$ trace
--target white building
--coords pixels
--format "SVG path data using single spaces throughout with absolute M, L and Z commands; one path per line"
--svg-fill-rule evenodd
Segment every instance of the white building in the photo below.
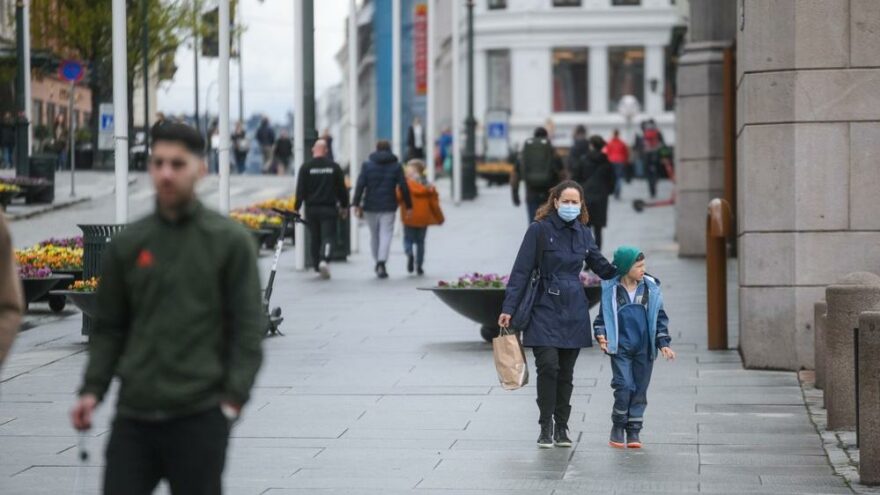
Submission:
M 675 0 L 485 0 L 477 2 L 475 12 L 475 113 L 479 122 L 489 109 L 509 109 L 510 115 L 511 139 L 519 143 L 537 127 L 551 120 L 556 144 L 565 146 L 570 144 L 574 126 L 585 124 L 590 134 L 609 135 L 615 127 L 626 133 L 627 121 L 616 109 L 622 95 L 633 94 L 640 103 L 641 113 L 633 118 L 631 128 L 635 129 L 639 121 L 652 118 L 659 124 L 668 142 L 674 143 L 674 66 L 667 51 L 674 28 L 685 22 Z M 463 38 L 462 50 L 468 46 Z

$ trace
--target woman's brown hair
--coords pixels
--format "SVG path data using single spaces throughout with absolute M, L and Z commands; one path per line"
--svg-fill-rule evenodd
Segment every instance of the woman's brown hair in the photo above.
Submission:
M 576 182 L 571 180 L 567 180 L 560 183 L 551 189 L 549 198 L 537 211 L 535 217 L 535 221 L 539 221 L 543 220 L 556 210 L 555 201 L 558 200 L 563 192 L 568 189 L 575 189 L 579 194 L 581 205 L 581 213 L 578 219 L 582 224 L 586 225 L 589 221 L 589 216 L 584 196 L 583 188 Z

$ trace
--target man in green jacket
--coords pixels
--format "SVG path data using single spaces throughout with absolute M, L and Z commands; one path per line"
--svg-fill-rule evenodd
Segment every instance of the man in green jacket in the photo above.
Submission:
M 248 398 L 262 359 L 261 342 L 266 327 L 261 302 L 255 243 L 245 229 L 229 219 L 204 207 L 195 197 L 195 184 L 206 172 L 203 137 L 192 128 L 183 124 L 168 124 L 153 131 L 149 173 L 156 191 L 156 212 L 132 224 L 114 238 L 104 254 L 102 275 L 97 296 L 99 311 L 90 338 L 89 359 L 79 397 L 71 413 L 73 426 L 80 431 L 90 429 L 94 409 L 103 399 L 114 375 L 120 379 L 117 413 L 107 447 L 104 494 L 150 494 L 162 478 L 167 480 L 174 494 L 220 494 L 230 423 L 237 417 Z

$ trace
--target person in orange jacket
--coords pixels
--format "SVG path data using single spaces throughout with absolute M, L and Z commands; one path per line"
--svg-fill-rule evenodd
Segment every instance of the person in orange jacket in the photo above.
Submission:
M 421 160 L 414 159 L 407 162 L 405 169 L 406 180 L 412 200 L 412 212 L 410 216 L 402 215 L 402 222 L 404 226 L 404 248 L 407 255 L 407 270 L 409 274 L 416 271 L 419 276 L 424 275 L 425 241 L 428 227 L 432 225 L 442 225 L 445 220 L 439 201 L 439 195 L 435 187 L 426 180 L 425 175 L 426 164 Z M 400 190 L 398 188 L 398 203 L 403 201 Z

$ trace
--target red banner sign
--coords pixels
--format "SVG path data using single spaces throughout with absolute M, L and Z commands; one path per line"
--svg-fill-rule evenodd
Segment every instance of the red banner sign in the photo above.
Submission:
M 415 4 L 414 11 L 413 40 L 414 55 L 415 83 L 415 90 L 417 95 L 421 96 L 427 94 L 428 86 L 428 6 L 424 3 Z

